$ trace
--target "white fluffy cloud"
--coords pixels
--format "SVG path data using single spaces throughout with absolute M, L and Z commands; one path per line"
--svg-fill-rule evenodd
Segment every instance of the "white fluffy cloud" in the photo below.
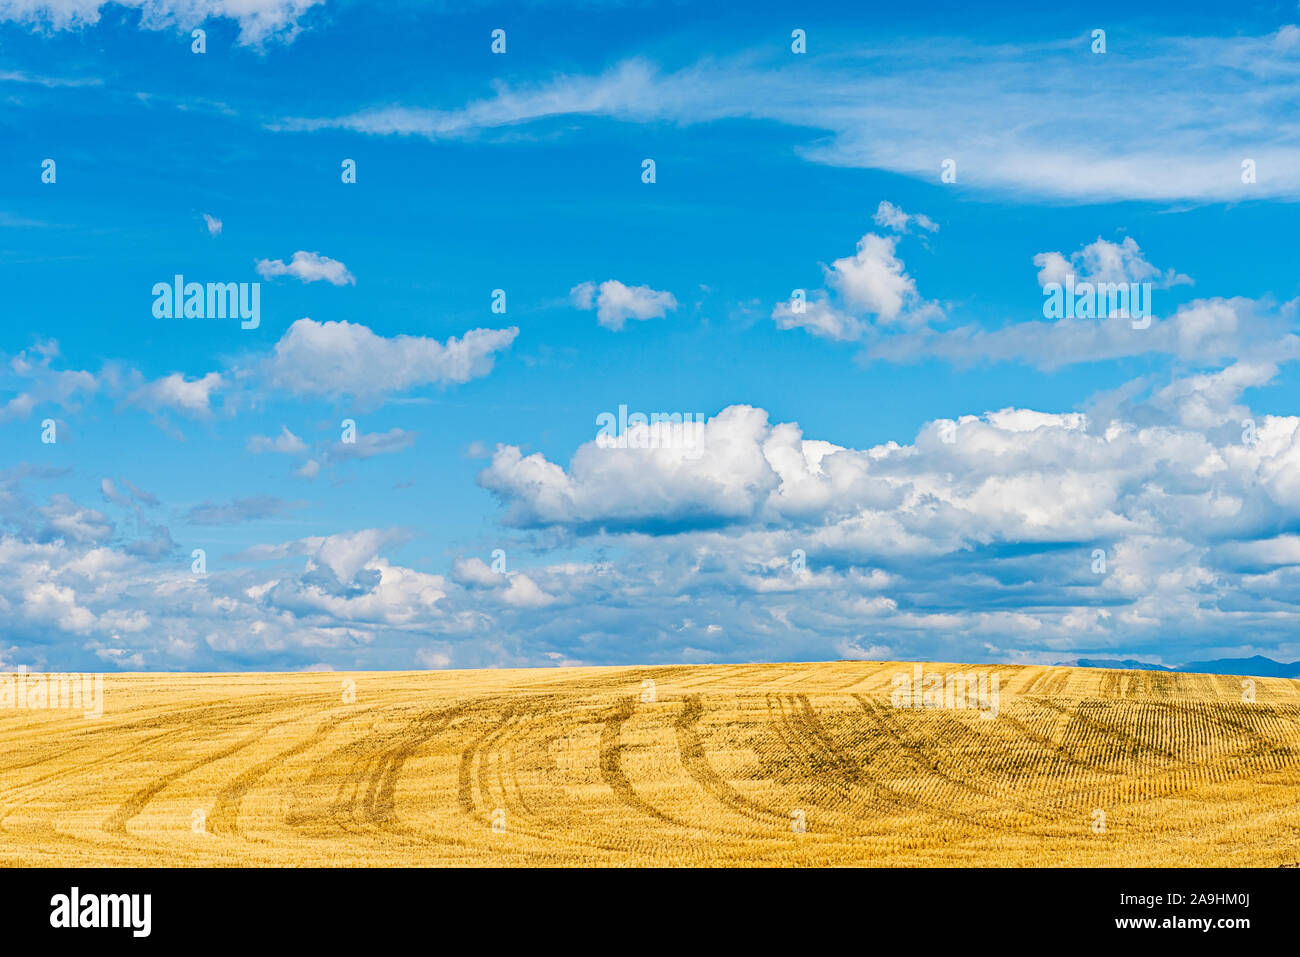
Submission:
M 447 634 L 463 630 L 469 622 L 441 609 L 447 594 L 443 578 L 393 564 L 378 553 L 402 538 L 389 530 L 369 530 L 297 541 L 262 549 L 248 557 L 255 565 L 234 571 L 212 569 L 207 576 L 191 575 L 188 560 L 167 566 L 148 564 L 112 548 L 62 537 L 47 543 L 28 542 L 11 535 L 0 535 L 0 599 L 12 636 L 25 644 L 24 663 L 38 668 L 45 664 L 43 646 L 70 638 L 90 655 L 119 667 L 172 669 L 203 664 L 210 668 L 226 656 L 299 667 L 319 658 L 322 648 L 359 649 L 385 635 L 412 660 L 430 633 Z M 62 648 L 57 659 L 66 668 L 71 648 Z M 259 564 L 274 560 L 279 566 L 262 572 Z
M 858 341 L 866 335 L 870 325 L 833 304 L 824 292 L 819 292 L 797 304 L 793 301 L 778 303 L 773 312 L 773 318 L 778 328 L 785 330 L 801 328 L 816 336 L 834 341 Z
M 578 448 L 568 469 L 510 446 L 500 447 L 479 482 L 511 506 L 506 521 L 522 527 L 562 526 L 582 531 L 677 531 L 735 526 L 818 526 L 826 543 L 874 539 L 880 553 L 896 549 L 935 554 L 989 542 L 1086 538 L 1123 531 L 1136 519 L 1115 506 L 1127 475 L 1115 470 L 1115 458 L 1142 457 L 1144 441 L 1159 439 L 1159 433 L 1089 434 L 1085 415 L 1059 415 L 1012 409 L 927 426 L 911 446 L 886 445 L 859 451 L 804 438 L 796 424 L 770 424 L 764 410 L 733 405 L 707 421 L 697 455 L 688 449 L 606 449 L 591 441 Z M 950 426 L 953 442 L 942 439 Z
M 58 343 L 48 340 L 9 358 L 7 372 L 0 368 L 0 422 L 25 419 L 54 407 L 66 413 L 78 413 L 83 405 L 101 395 L 120 401 L 120 408 L 140 408 L 154 414 L 156 424 L 173 432 L 163 413 L 174 412 L 195 419 L 210 419 L 217 410 L 216 399 L 221 396 L 221 411 L 228 416 L 261 402 L 269 389 L 306 397 L 347 395 L 371 405 L 421 387 L 460 384 L 491 373 L 497 353 L 508 349 L 518 335 L 518 328 L 475 329 L 442 342 L 425 336 L 380 336 L 364 325 L 344 321 L 319 323 L 305 317 L 293 323 L 269 352 L 242 357 L 224 371 L 192 376 L 178 371 L 150 380 L 138 370 L 109 361 L 97 372 L 52 367 L 59 354 Z M 287 429 L 278 438 L 254 437 L 248 447 L 255 452 L 275 451 L 294 455 L 314 451 L 316 461 L 303 464 L 314 473 L 324 464 L 348 458 L 364 458 L 409 447 L 415 434 L 401 429 L 359 436 L 356 443 L 310 449 Z
M 1276 532 L 1300 520 L 1300 417 L 1255 415 L 1251 434 L 1242 429 L 1242 390 L 1268 383 L 1275 369 L 1241 362 L 1218 373 L 1180 379 L 1127 406 L 1123 417 L 1010 409 L 926 424 L 912 443 L 853 449 L 806 438 L 794 424 L 772 424 L 763 410 L 734 405 L 708 421 L 698 458 L 674 449 L 605 449 L 591 442 L 579 447 L 567 467 L 504 445 L 479 480 L 504 503 L 506 523 L 584 541 L 622 544 L 671 609 L 673 596 L 691 595 L 692 609 L 720 614 L 721 596 L 740 587 L 756 596 L 752 616 L 727 613 L 730 631 L 762 636 L 778 622 L 793 635 L 886 638 L 893 649 L 919 642 L 953 642 L 974 657 L 1036 648 L 1039 660 L 1056 660 L 1076 649 L 1138 648 L 1175 630 L 1192 645 L 1222 640 L 1223 631 L 1249 623 L 1255 637 L 1296 650 L 1286 630 L 1300 624 L 1300 602 L 1284 595 L 1300 576 L 1293 536 Z M 795 596 L 817 593 L 813 607 Z M 1099 550 L 1106 569 L 1094 571 Z
M 100 377 L 86 370 L 55 370 L 51 364 L 59 355 L 58 342 L 47 340 L 12 357 L 8 364 L 15 387 L 11 396 L 0 404 L 0 421 L 26 418 L 42 404 L 56 404 L 65 409 L 74 409 L 100 392 L 102 384 Z
M 223 387 L 224 381 L 219 373 L 212 372 L 192 379 L 180 373 L 173 373 L 143 384 L 132 390 L 127 399 L 127 403 L 154 411 L 169 409 L 200 417 L 210 415 L 212 395 Z
M 75 503 L 67 494 L 57 493 L 51 497 L 49 504 L 37 510 L 46 521 L 45 538 L 53 540 L 64 540 L 80 544 L 106 542 L 114 533 L 114 526 L 102 512 Z
M 268 279 L 283 276 L 291 276 L 305 283 L 324 281 L 336 286 L 355 284 L 355 278 L 343 263 L 317 253 L 299 250 L 293 254 L 291 261 L 287 264 L 281 260 L 264 259 L 256 261 L 256 269 L 259 275 Z
M 543 590 L 528 574 L 515 570 L 497 572 L 478 557 L 463 558 L 459 557 L 453 561 L 451 574 L 453 579 L 461 585 L 475 590 L 478 595 L 490 594 L 497 600 L 512 608 L 527 609 L 544 608 L 557 602 L 557 598 Z
M 856 254 L 837 259 L 823 270 L 830 291 L 820 290 L 778 304 L 771 313 L 776 325 L 783 330 L 802 328 L 812 335 L 837 341 L 856 341 L 870 339 L 874 330 L 896 328 L 912 329 L 942 317 L 942 309 L 935 303 L 924 300 L 918 293 L 914 279 L 908 274 L 896 249 L 899 237 L 868 233 L 858 240 Z M 911 216 L 887 202 L 881 202 L 875 219 L 890 228 L 905 230 L 910 221 L 931 223 L 926 216 Z
M 453 665 L 819 657 L 872 653 L 971 660 L 1046 661 L 1146 653 L 1172 664 L 1231 651 L 1287 659 L 1300 656 L 1300 553 L 1293 530 L 1300 521 L 1300 417 L 1251 413 L 1245 391 L 1268 383 L 1276 370 L 1267 364 L 1237 363 L 1225 369 L 1131 390 L 1084 413 L 1011 408 L 927 423 L 912 440 L 856 449 L 806 436 L 795 423 L 773 423 L 763 409 L 732 405 L 707 421 L 700 442 L 683 448 L 607 448 L 585 442 L 564 465 L 508 445 L 499 448 L 478 480 L 505 505 L 504 519 L 523 539 L 588 553 L 588 558 L 528 565 L 526 546 L 510 547 L 510 570 L 498 573 L 477 557 L 456 558 L 445 576 L 396 561 L 410 534 L 398 529 L 368 529 L 257 546 L 235 556 L 210 552 L 208 576 L 192 576 L 187 561 L 146 562 L 120 547 L 113 521 L 62 492 L 32 506 L 14 484 L 38 479 L 33 469 L 0 476 L 0 515 L 13 531 L 0 531 L 0 609 L 32 665 L 43 648 L 74 648 L 122 667 L 220 667 L 234 658 L 264 667 Z M 131 506 L 113 481 L 94 487 L 108 502 Z M 297 449 L 303 441 L 287 430 L 266 445 Z
M 1096 241 L 1085 246 L 1067 258 L 1059 252 L 1044 252 L 1034 256 L 1033 263 L 1040 268 L 1037 281 L 1041 287 L 1051 283 L 1064 283 L 1068 274 L 1073 274 L 1077 281 L 1100 283 L 1152 283 L 1155 288 L 1165 288 L 1192 283 L 1191 278 L 1178 273 L 1172 268 L 1162 271 L 1148 262 L 1133 237 L 1125 237 L 1121 243 L 1113 243 L 1099 237 Z
M 862 309 L 879 317 L 881 322 L 890 323 L 898 318 L 906 301 L 916 296 L 915 282 L 905 273 L 902 261 L 895 254 L 896 239 L 869 233 L 859 240 L 856 255 L 835 260 L 827 273 L 828 281 L 840 294 L 848 305 Z
M 674 296 L 668 292 L 655 290 L 647 286 L 630 287 L 612 279 L 599 284 L 584 282 L 572 288 L 570 292 L 572 302 L 578 308 L 584 310 L 596 309 L 599 324 L 612 330 L 621 330 L 628 319 L 645 320 L 664 317 L 668 311 L 675 310 L 678 304 Z
M 495 571 L 480 558 L 472 556 L 468 558 L 458 557 L 453 560 L 451 572 L 452 578 L 462 585 L 492 588 L 500 585 L 506 580 L 502 573 Z
M 442 342 L 427 337 L 406 335 L 381 337 L 366 326 L 345 321 L 319 323 L 305 317 L 293 323 L 261 367 L 268 385 L 294 394 L 312 396 L 346 394 L 360 398 L 378 398 L 423 386 L 463 383 L 491 372 L 496 353 L 509 347 L 519 333 L 516 327 L 501 329 L 475 329 Z
M 896 251 L 898 236 L 884 237 L 869 233 L 860 240 L 855 256 L 839 258 L 824 270 L 830 290 L 820 290 L 776 304 L 771 315 L 780 330 L 803 329 L 816 337 L 863 344 L 863 359 L 901 363 L 938 359 L 962 366 L 980 362 L 1021 362 L 1047 369 L 1071 364 L 1146 355 L 1166 355 L 1195 362 L 1219 365 L 1236 360 L 1285 362 L 1300 359 L 1300 337 L 1291 331 L 1300 312 L 1300 299 L 1278 305 L 1239 297 L 1198 299 L 1169 309 L 1147 295 L 1143 321 L 1117 317 L 1018 321 L 998 327 L 972 324 L 944 329 L 939 321 L 947 317 L 940 304 L 922 299 Z M 1072 273 L 1077 283 L 1150 283 L 1153 289 L 1165 290 L 1193 283 L 1187 275 L 1151 264 L 1131 236 L 1117 243 L 1098 238 L 1067 257 L 1056 251 L 1034 255 L 1039 286 L 1064 282 Z M 916 218 L 883 201 L 876 220 L 903 227 Z M 1041 314 L 1043 303 L 1039 300 L 1034 311 Z
M 769 432 L 764 411 L 735 405 L 707 422 L 697 449 L 679 448 L 649 450 L 601 448 L 594 440 L 578 448 L 568 472 L 537 453 L 527 456 L 511 445 L 499 448 L 478 482 L 511 504 L 510 523 L 526 527 L 554 524 L 580 526 L 592 523 L 711 523 L 750 518 L 777 480 L 762 450 Z
M 213 397 L 228 384 L 221 374 L 214 372 L 191 378 L 181 373 L 171 373 L 153 380 L 147 380 L 137 369 L 122 369 L 117 363 L 107 363 L 97 374 L 87 370 L 55 369 L 51 363 L 60 356 L 58 343 L 50 340 L 17 354 L 9 362 L 11 381 L 17 385 L 17 392 L 6 400 L 0 400 L 0 420 L 26 418 L 42 407 L 55 406 L 66 412 L 77 412 L 84 403 L 101 394 L 120 399 L 124 404 L 157 413 L 169 410 L 200 418 L 211 415 Z

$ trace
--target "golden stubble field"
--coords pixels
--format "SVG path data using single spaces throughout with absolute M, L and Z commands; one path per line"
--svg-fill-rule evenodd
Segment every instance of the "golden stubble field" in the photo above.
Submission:
M 1243 701 L 1242 678 L 1052 667 L 924 665 L 925 671 L 997 673 L 1000 683 L 996 718 L 982 718 L 979 710 L 894 707 L 891 680 L 913 663 L 833 663 L 395 673 L 195 674 L 116 675 L 105 678 L 103 717 L 86 719 L 80 711 L 0 709 L 0 863 L 9 866 L 98 865 L 646 865 L 1073 865 L 1272 866 L 1300 864 L 1300 681 L 1256 678 L 1254 701 Z

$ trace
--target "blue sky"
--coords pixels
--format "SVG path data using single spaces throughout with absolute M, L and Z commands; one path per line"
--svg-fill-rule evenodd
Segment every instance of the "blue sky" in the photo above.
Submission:
M 1165 663 L 1253 654 L 1300 659 L 1300 420 L 1297 416 L 1300 9 L 1292 2 L 1221 6 L 1095 4 L 1069 9 L 757 4 L 745 16 L 686 4 L 365 4 L 282 0 L 127 3 L 0 0 L 0 273 L 8 320 L 0 330 L 0 664 L 59 669 L 185 670 L 442 667 L 889 658 L 1022 663 L 1123 656 Z M 260 283 L 260 321 L 156 317 L 152 288 L 178 274 L 196 282 Z M 1151 320 L 1046 317 L 1044 287 L 1073 279 L 1150 285 Z M 661 448 L 601 448 L 596 417 L 630 411 L 703 415 L 702 433 L 667 432 Z

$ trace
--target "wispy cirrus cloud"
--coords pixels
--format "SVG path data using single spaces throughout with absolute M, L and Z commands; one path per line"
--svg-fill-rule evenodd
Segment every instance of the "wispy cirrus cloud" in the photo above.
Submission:
M 0 19 L 25 25 L 40 30 L 72 30 L 92 27 L 98 23 L 105 8 L 112 7 L 139 10 L 141 29 L 190 29 L 210 18 L 225 18 L 235 20 L 240 28 L 239 43 L 254 46 L 271 39 L 292 40 L 302 28 L 300 22 L 311 9 L 324 0 L 0 0 Z
M 54 77 L 26 72 L 27 71 L 0 70 L 0 82 L 36 85 L 52 89 L 57 88 L 69 88 L 99 86 L 103 86 L 103 80 L 96 77 L 79 78 L 75 77 Z M 2 11 L 4 5 L 0 5 Z
M 417 436 L 414 432 L 396 427 L 382 433 L 356 433 L 344 438 L 319 441 L 309 444 L 286 426 L 282 426 L 280 434 L 274 437 L 259 435 L 251 436 L 246 445 L 247 449 L 254 454 L 279 453 L 298 460 L 299 464 L 293 473 L 305 479 L 315 479 L 324 468 L 346 461 L 364 460 L 380 455 L 393 454 L 411 448 Z
M 192 507 L 186 515 L 186 522 L 191 525 L 230 525 L 278 517 L 292 510 L 304 507 L 306 503 L 298 501 L 288 501 L 272 495 L 259 495 L 245 498 L 238 498 L 225 503 L 215 502 L 204 502 Z
M 924 214 L 909 214 L 894 204 L 886 200 L 881 200 L 872 220 L 879 226 L 903 233 L 910 232 L 913 226 L 922 231 L 933 233 L 939 230 L 939 225 Z
M 982 362 L 1017 362 L 1043 369 L 1143 355 L 1161 355 L 1199 363 L 1251 360 L 1300 361 L 1300 337 L 1292 331 L 1300 302 L 1294 300 L 1279 306 L 1242 297 L 1216 298 L 1199 299 L 1180 306 L 1166 317 L 1152 319 L 1146 328 L 1135 328 L 1132 320 L 1125 318 L 1041 320 L 1013 322 L 991 329 L 970 324 L 948 329 L 923 328 L 876 339 L 864 348 L 864 359 L 904 363 L 938 359 L 963 367 Z
M 435 139 L 467 139 L 553 118 L 598 117 L 640 122 L 704 123 L 724 119 L 768 120 L 823 134 L 799 148 L 808 160 L 832 165 L 883 169 L 937 182 L 944 159 L 956 161 L 957 186 L 1078 202 L 1122 199 L 1207 201 L 1300 196 L 1300 121 L 1293 108 L 1293 87 L 1300 72 L 1300 27 L 1289 25 L 1259 36 L 1113 38 L 1108 53 L 1093 54 L 1087 34 L 1034 44 L 997 45 L 956 38 L 892 39 L 886 44 L 833 45 L 793 69 L 777 69 L 770 52 L 707 60 L 666 72 L 643 58 L 628 59 L 598 74 L 563 75 L 531 84 L 499 85 L 493 96 L 443 108 L 391 104 L 330 117 L 293 117 L 272 122 L 272 128 L 293 131 L 344 129 L 375 135 L 413 135 Z M 1242 162 L 1256 162 L 1257 183 L 1242 183 Z

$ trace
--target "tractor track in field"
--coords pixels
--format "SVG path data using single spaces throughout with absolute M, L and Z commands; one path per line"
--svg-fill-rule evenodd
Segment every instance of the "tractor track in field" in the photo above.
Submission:
M 103 823 L 104 830 L 111 834 L 122 835 L 127 834 L 127 826 L 131 819 L 140 814 L 151 800 L 170 785 L 204 767 L 234 755 L 257 743 L 265 736 L 265 729 L 260 729 L 211 754 L 205 755 L 175 770 L 153 779 L 150 783 L 136 791 L 113 812 Z M 287 719 L 269 726 L 274 727 L 289 723 Z
M 930 747 L 909 732 L 901 721 L 896 720 L 890 713 L 893 709 L 879 706 L 862 695 L 854 695 L 864 713 L 874 722 L 881 733 L 890 737 L 902 752 L 908 756 L 916 768 L 923 773 L 932 775 L 955 789 L 977 797 L 991 801 L 1031 818 L 1037 818 L 1043 821 L 1056 821 L 1054 816 L 1026 805 L 1007 794 L 979 785 L 962 777 L 956 776 L 948 767 L 948 761 L 936 748 Z
M 228 834 L 232 836 L 242 836 L 239 826 L 240 807 L 246 794 L 273 770 L 287 761 L 315 747 L 337 728 L 346 723 L 371 713 L 374 708 L 332 716 L 323 720 L 311 734 L 297 743 L 275 754 L 240 774 L 218 792 L 212 809 L 207 818 L 207 828 L 214 834 Z
M 310 782 L 341 778 L 332 800 L 321 815 L 295 811 L 291 816 L 295 825 L 309 824 L 326 836 L 332 826 L 341 832 L 362 829 L 391 830 L 396 822 L 395 790 L 406 763 L 420 747 L 450 728 L 453 722 L 466 715 L 477 703 L 469 702 L 439 708 L 423 709 L 396 729 L 373 732 L 361 739 L 352 741 L 327 756 L 332 759 L 350 757 L 351 763 L 342 775 L 335 772 L 325 773 L 324 768 L 333 766 L 333 761 L 319 760 L 313 770 Z
M 744 796 L 719 775 L 709 762 L 697 727 L 703 714 L 703 706 L 699 695 L 691 695 L 684 699 L 682 711 L 674 723 L 680 760 L 689 775 L 707 792 L 724 805 L 751 819 L 770 826 L 774 824 L 784 827 L 788 820 L 787 814 Z
M 387 843 L 397 843 L 411 849 L 412 855 L 432 846 L 468 852 L 471 846 L 460 836 L 436 833 L 400 818 L 395 794 L 407 761 L 432 740 L 445 733 L 481 708 L 487 699 L 475 698 L 438 708 L 420 709 L 395 729 L 376 730 L 376 723 L 390 711 L 413 710 L 392 702 L 380 703 L 365 714 L 373 719 L 369 733 L 345 743 L 317 759 L 284 820 L 285 825 L 301 835 L 320 840 L 335 840 L 342 837 L 381 837 Z M 311 790 L 337 782 L 332 797 L 312 798 Z
M 104 766 L 107 761 L 147 755 L 160 743 L 174 740 L 177 728 L 190 729 L 197 718 L 207 725 L 251 718 L 268 713 L 264 705 L 215 703 L 198 709 L 178 709 L 131 721 L 119 729 L 95 728 L 84 733 L 93 739 L 64 750 L 58 757 L 64 762 L 70 755 L 93 751 L 95 740 L 118 730 L 136 731 L 153 730 L 158 732 L 108 754 L 94 754 L 84 762 L 69 761 L 67 766 L 25 783 L 17 789 L 0 792 L 7 798 L 16 793 L 23 798 L 16 803 L 7 801 L 0 805 L 0 831 L 6 820 L 20 809 L 33 803 L 46 791 L 51 783 L 86 775 L 88 766 Z M 284 704 L 278 711 L 301 706 L 301 702 L 295 701 Z
M 827 731 L 805 695 L 792 695 L 789 712 L 778 702 L 777 712 L 786 726 L 786 733 L 781 736 L 796 758 L 812 754 L 818 757 L 807 764 L 815 779 L 828 780 L 831 786 L 823 789 L 834 807 L 851 809 L 846 816 L 858 821 L 875 818 L 888 811 L 920 813 L 940 820 L 997 833 L 1008 833 L 1049 838 L 1057 835 L 1001 820 L 988 820 L 974 813 L 963 813 L 949 805 L 930 800 L 886 782 L 868 770 L 870 760 L 860 763 L 846 756 Z M 876 744 L 864 756 L 869 758 L 874 754 L 896 752 L 900 743 L 892 735 L 875 734 Z M 1000 809 L 1006 813 L 1015 810 L 1004 806 Z M 933 775 L 932 769 L 925 768 L 927 775 Z
M 515 714 L 514 707 L 507 707 L 501 714 L 498 720 L 484 732 L 473 740 L 461 753 L 458 775 L 458 799 L 463 811 L 478 822 L 491 824 L 491 809 L 482 815 L 474 798 L 474 788 L 476 765 L 481 755 L 495 739 L 502 735 Z M 487 792 L 483 787 L 483 778 L 480 770 L 478 777 L 481 792 L 486 796 Z
M 677 820 L 646 801 L 636 792 L 622 767 L 622 755 L 627 746 L 620 743 L 621 732 L 624 724 L 635 712 L 636 698 L 628 697 L 618 704 L 605 720 L 600 743 L 600 769 L 602 778 L 622 804 L 665 823 L 689 829 L 690 825 Z
M 551 858 L 557 848 L 585 850 L 605 859 L 614 852 L 637 852 L 650 856 L 653 852 L 653 844 L 623 835 L 606 836 L 599 833 L 563 831 L 559 819 L 537 820 L 527 808 L 519 788 L 517 801 L 511 802 L 500 746 L 514 735 L 524 730 L 533 719 L 540 717 L 552 724 L 555 712 L 534 706 L 533 710 L 504 713 L 486 730 L 473 739 L 460 755 L 458 801 L 462 811 L 472 819 L 478 827 L 489 828 L 492 822 L 492 813 L 499 808 L 506 812 L 505 834 L 534 839 L 547 846 L 541 849 L 520 852 L 529 857 L 545 861 Z M 494 754 L 497 759 L 497 787 L 501 795 L 501 803 L 488 799 L 493 792 L 492 777 L 489 768 Z M 606 726 L 604 720 L 588 720 L 577 724 L 590 723 Z M 585 717 L 588 709 L 570 709 Z M 483 802 L 474 799 L 475 784 Z M 549 698 L 543 702 L 531 701 L 532 705 L 552 703 Z M 513 763 L 505 761 L 505 766 L 513 769 Z

